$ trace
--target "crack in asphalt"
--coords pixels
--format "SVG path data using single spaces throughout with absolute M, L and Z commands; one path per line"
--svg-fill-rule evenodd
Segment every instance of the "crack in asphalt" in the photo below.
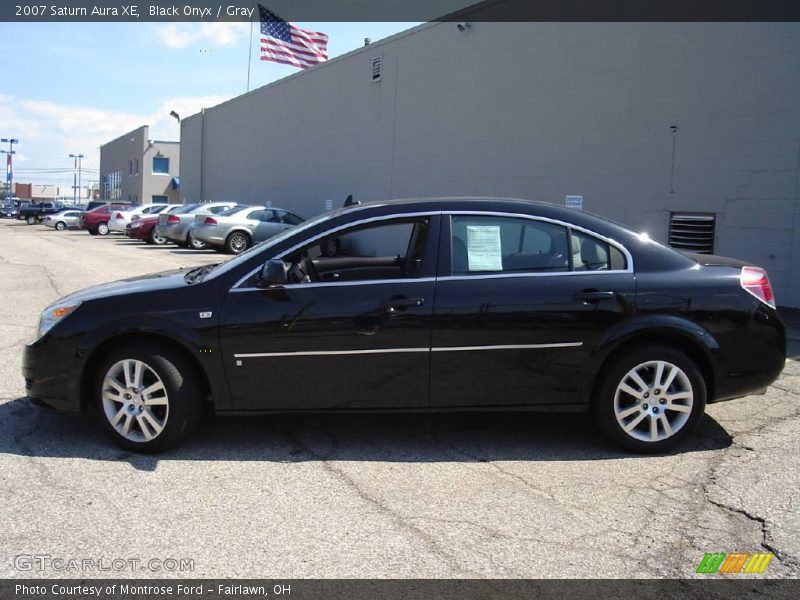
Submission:
M 467 569 L 461 566 L 452 554 L 446 551 L 434 538 L 421 528 L 409 522 L 407 518 L 393 510 L 387 505 L 371 495 L 343 469 L 338 468 L 331 463 L 329 458 L 320 454 L 299 439 L 290 432 L 282 428 L 278 431 L 293 445 L 319 463 L 323 469 L 336 477 L 354 491 L 358 497 L 376 508 L 378 513 L 388 518 L 399 527 L 424 542 L 431 551 L 446 561 L 453 572 L 462 574 L 457 576 L 467 576 L 477 578 L 482 576 L 479 572 Z

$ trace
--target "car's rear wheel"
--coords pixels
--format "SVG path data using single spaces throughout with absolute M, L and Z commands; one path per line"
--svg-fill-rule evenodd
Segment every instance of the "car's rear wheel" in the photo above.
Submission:
M 196 239 L 190 230 L 187 237 L 188 246 L 192 249 L 197 250 L 203 250 L 207 248 L 208 244 L 201 240 Z
M 592 408 L 596 418 L 606 434 L 626 448 L 640 453 L 659 453 L 671 450 L 693 432 L 702 417 L 706 402 L 706 387 L 702 374 L 696 364 L 684 353 L 668 347 L 651 346 L 636 350 L 622 356 L 612 363 L 599 386 Z
M 94 389 L 101 419 L 107 431 L 116 443 L 128 449 L 140 452 L 159 452 L 177 444 L 194 430 L 202 413 L 202 401 L 194 370 L 185 358 L 171 349 L 154 344 L 140 343 L 120 348 L 110 353 L 98 368 Z
M 147 243 L 157 245 L 164 245 L 168 241 L 166 237 L 156 235 L 155 230 L 156 229 L 152 229 L 147 239 Z
M 26 222 L 28 225 L 32 225 L 37 223 L 37 219 L 35 216 L 31 215 L 30 215 L 26 217 Z
M 233 254 L 239 254 L 248 249 L 251 244 L 250 236 L 243 232 L 239 231 L 235 231 L 228 236 L 225 243 L 225 248 L 228 253 Z
M 109 232 L 109 228 L 107 224 L 105 223 L 100 223 L 97 227 L 97 233 L 102 236 L 106 236 Z
M 65 222 L 61 221 L 58 221 L 55 225 L 55 229 L 61 231 L 65 230 L 67 226 Z

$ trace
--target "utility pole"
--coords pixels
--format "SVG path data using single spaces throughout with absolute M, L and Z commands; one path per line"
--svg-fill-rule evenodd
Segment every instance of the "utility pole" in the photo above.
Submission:
M 15 153 L 12 146 L 19 143 L 19 140 L 14 138 L 1 138 L 0 142 L 9 144 L 9 150 L 0 150 L 0 153 L 7 154 L 6 192 L 6 200 L 10 203 L 13 197 L 13 162 L 12 157 Z
M 77 171 L 77 187 L 75 184 L 75 173 L 73 180 L 73 206 L 77 206 L 77 196 L 80 192 L 81 182 L 81 160 L 85 156 L 81 154 L 71 154 L 68 156 L 74 159 L 74 167 Z

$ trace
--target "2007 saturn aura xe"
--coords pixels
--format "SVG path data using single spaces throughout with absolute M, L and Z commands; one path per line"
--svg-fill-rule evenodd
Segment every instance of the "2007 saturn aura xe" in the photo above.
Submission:
M 246 414 L 289 411 L 589 409 L 608 436 L 635 452 L 659 452 L 671 449 L 694 430 L 708 403 L 761 392 L 780 374 L 785 362 L 785 329 L 777 311 L 766 271 L 728 258 L 682 254 L 605 219 L 553 205 L 516 200 L 450 198 L 394 201 L 356 206 L 329 212 L 284 232 L 222 264 L 138 277 L 94 287 L 63 298 L 42 313 L 36 341 L 26 347 L 23 370 L 29 397 L 37 404 L 68 411 L 96 410 L 112 438 L 129 449 L 151 452 L 170 447 L 192 432 L 207 406 L 219 413 Z

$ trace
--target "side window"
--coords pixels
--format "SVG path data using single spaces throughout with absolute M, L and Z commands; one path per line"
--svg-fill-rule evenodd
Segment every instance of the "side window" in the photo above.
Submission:
M 544 221 L 508 217 L 456 216 L 452 220 L 452 271 L 454 275 L 515 272 L 560 272 L 569 270 L 567 231 L 565 227 Z
M 625 256 L 615 247 L 591 235 L 571 229 L 571 246 L 573 271 L 582 271 L 624 270 L 626 266 Z
M 262 216 L 263 211 L 261 209 L 257 209 L 255 210 L 249 211 L 245 216 L 246 219 L 262 221 L 265 219 Z
M 259 216 L 257 217 L 261 222 L 276 223 L 277 219 L 275 215 L 275 211 L 268 209 L 259 211 Z
M 287 224 L 294 225 L 298 225 L 303 222 L 303 219 L 292 213 L 288 212 L 284 212 L 283 215 L 282 221 Z
M 294 282 L 313 281 L 359 281 L 418 277 L 421 271 L 428 234 L 428 218 L 395 221 L 354 228 L 325 237 L 287 257 L 287 261 L 293 264 Z

